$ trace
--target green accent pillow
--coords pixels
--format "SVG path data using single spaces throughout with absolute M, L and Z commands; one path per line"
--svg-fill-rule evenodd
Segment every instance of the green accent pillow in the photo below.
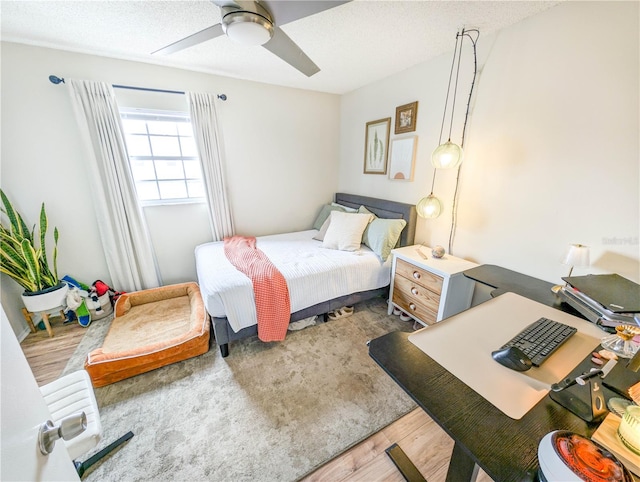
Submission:
M 358 209 L 353 208 L 337 203 L 333 202 L 332 201 L 331 206 L 334 206 L 342 208 L 345 212 L 352 213 L 357 213 L 358 211 Z
M 331 211 L 337 211 L 344 212 L 343 208 L 339 206 L 334 206 L 327 204 L 322 207 L 322 208 L 315 221 L 314 220 L 313 229 L 320 230 L 326 220 L 330 215 Z
M 374 215 L 373 221 L 369 223 L 363 234 L 362 242 L 379 256 L 383 262 L 387 260 L 391 251 L 396 245 L 400 237 L 402 231 L 407 224 L 404 219 L 391 219 L 379 218 Z M 372 213 L 363 206 L 361 206 L 358 211 L 360 213 Z

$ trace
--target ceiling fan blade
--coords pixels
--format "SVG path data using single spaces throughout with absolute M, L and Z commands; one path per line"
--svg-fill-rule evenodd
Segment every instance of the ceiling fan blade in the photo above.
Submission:
M 319 67 L 278 27 L 274 27 L 274 36 L 262 46 L 304 74 L 309 77 L 320 71 Z
M 221 24 L 216 24 L 175 42 L 152 53 L 153 54 L 170 54 L 187 48 L 212 39 L 224 34 Z
M 349 2 L 351 0 L 262 0 L 258 2 L 263 5 L 271 14 L 276 25 L 280 26 L 293 21 L 324 11 Z

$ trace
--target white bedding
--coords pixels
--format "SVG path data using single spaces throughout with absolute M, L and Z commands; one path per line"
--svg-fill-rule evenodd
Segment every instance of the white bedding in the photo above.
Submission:
M 286 279 L 289 292 L 292 313 L 325 301 L 353 293 L 385 287 L 390 283 L 391 257 L 383 263 L 377 255 L 363 244 L 358 252 L 341 251 L 322 248 L 322 242 L 312 239 L 318 230 L 308 230 L 299 232 L 257 237 L 257 247 L 265 253 Z M 254 294 L 250 279 L 234 267 L 224 255 L 224 242 L 213 242 L 197 246 L 195 252 L 198 281 L 207 312 L 214 317 L 226 317 L 234 332 L 257 323 Z

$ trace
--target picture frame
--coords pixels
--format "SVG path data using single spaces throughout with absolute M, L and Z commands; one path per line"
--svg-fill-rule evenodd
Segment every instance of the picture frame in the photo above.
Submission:
M 391 118 L 389 117 L 382 119 L 371 121 L 366 123 L 365 143 L 364 170 L 364 174 L 381 174 L 386 175 L 387 171 L 387 166 Z
M 400 106 L 396 108 L 395 125 L 395 134 L 399 134 L 416 131 L 418 105 L 418 101 L 416 101 L 411 103 Z
M 391 145 L 389 167 L 389 179 L 394 180 L 413 182 L 414 177 L 415 159 L 417 148 L 417 144 L 418 136 L 411 136 L 403 138 L 393 139 Z

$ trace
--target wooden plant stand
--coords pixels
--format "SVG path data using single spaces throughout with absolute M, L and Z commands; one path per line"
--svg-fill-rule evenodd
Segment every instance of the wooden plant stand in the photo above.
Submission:
M 23 307 L 22 312 L 24 317 L 27 322 L 32 333 L 35 333 L 37 330 L 35 326 L 32 318 L 33 314 Z M 54 335 L 49 319 L 50 315 L 46 312 L 40 312 L 43 321 L 49 337 L 53 337 Z M 66 318 L 63 310 L 61 308 L 59 312 L 63 320 Z

